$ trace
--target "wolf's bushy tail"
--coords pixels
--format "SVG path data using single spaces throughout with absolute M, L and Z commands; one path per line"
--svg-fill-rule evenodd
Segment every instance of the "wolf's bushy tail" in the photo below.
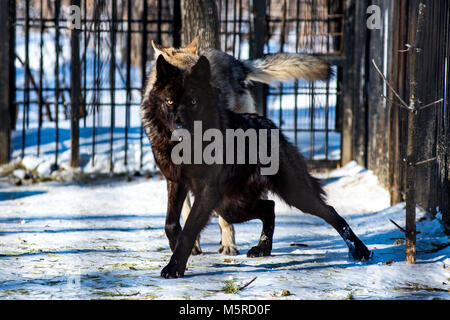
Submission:
M 321 59 L 312 55 L 291 53 L 280 53 L 269 55 L 260 59 L 244 61 L 244 65 L 248 68 L 247 81 L 261 82 L 269 84 L 275 81 L 285 82 L 297 79 L 302 79 L 310 81 L 321 80 L 328 80 L 332 75 L 332 71 L 329 64 Z

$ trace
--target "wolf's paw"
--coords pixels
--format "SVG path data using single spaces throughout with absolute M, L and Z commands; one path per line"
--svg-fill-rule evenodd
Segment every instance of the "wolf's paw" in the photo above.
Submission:
M 271 252 L 271 248 L 264 246 L 254 246 L 256 247 L 252 247 L 247 253 L 247 257 L 252 257 L 250 258 L 257 257 L 270 256 Z
M 166 279 L 173 279 L 183 277 L 184 275 L 185 268 L 180 268 L 177 264 L 170 262 L 166 267 L 165 266 L 161 272 L 161 277 L 165 278 Z
M 373 252 L 372 252 L 363 244 L 356 247 L 349 251 L 349 254 L 353 259 L 361 261 L 369 261 L 373 256 Z
M 220 253 L 226 255 L 234 256 L 239 254 L 239 252 L 236 246 L 232 245 L 227 245 L 229 246 L 224 245 L 220 245 L 218 251 Z
M 198 245 L 194 245 L 193 249 L 192 247 L 191 255 L 201 255 L 203 253 L 200 246 Z

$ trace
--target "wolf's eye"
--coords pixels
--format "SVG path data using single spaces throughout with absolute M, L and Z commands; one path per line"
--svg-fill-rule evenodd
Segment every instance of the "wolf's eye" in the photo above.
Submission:
M 169 105 L 173 105 L 173 100 L 169 99 L 171 98 L 166 98 L 166 103 Z
M 197 104 L 197 100 L 194 98 L 192 98 L 191 103 L 193 105 Z

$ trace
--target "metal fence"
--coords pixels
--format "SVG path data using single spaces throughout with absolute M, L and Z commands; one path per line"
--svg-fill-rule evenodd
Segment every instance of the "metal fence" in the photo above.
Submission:
M 104 171 L 113 171 L 118 164 L 138 170 L 150 163 L 151 153 L 140 122 L 139 109 L 141 95 L 153 56 L 152 48 L 149 44 L 152 39 L 165 46 L 180 45 L 181 16 L 179 11 L 180 1 L 149 0 L 145 1 L 93 0 L 25 0 L 17 2 L 8 0 L 12 29 L 14 58 L 10 59 L 15 77 L 12 93 L 11 121 L 13 125 L 11 151 L 13 158 L 29 156 L 53 157 L 54 169 L 70 158 L 70 152 L 78 152 L 82 167 L 89 161 L 94 168 L 97 163 L 108 163 Z M 329 161 L 335 165 L 341 156 L 341 139 L 339 121 L 341 99 L 338 85 L 340 66 L 334 66 L 337 76 L 328 82 L 311 83 L 298 81 L 264 89 L 264 110 L 309 159 Z M 343 1 L 323 0 L 279 0 L 262 2 L 264 13 L 263 53 L 286 52 L 303 52 L 319 54 L 325 57 L 343 56 Z M 251 41 L 259 34 L 252 29 L 253 0 L 218 0 L 222 49 L 240 59 L 248 59 L 251 54 Z M 82 23 L 74 35 L 70 26 L 70 5 L 79 5 Z M 71 144 L 70 137 L 78 134 L 78 144 Z M 80 126 L 79 130 L 71 130 L 71 120 Z M 80 58 L 75 60 L 77 51 Z

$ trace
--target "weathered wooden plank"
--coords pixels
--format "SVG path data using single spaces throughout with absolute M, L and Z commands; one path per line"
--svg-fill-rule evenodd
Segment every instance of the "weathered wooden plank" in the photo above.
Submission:
M 12 121 L 11 112 L 12 99 L 11 90 L 13 83 L 9 72 L 1 72 L 0 75 L 0 164 L 4 164 L 10 162 L 10 153 Z M 11 48 L 14 44 L 11 40 L 11 34 L 13 22 L 12 15 L 9 13 L 14 9 L 15 3 L 14 1 L 0 1 L 0 8 L 0 70 L 6 71 L 10 70 L 11 64 L 14 65 L 13 57 L 11 54 Z
M 401 97 L 406 101 L 407 91 L 407 86 L 405 85 L 406 63 L 407 53 L 398 51 L 404 50 L 404 46 L 407 41 L 408 22 L 407 1 L 405 0 L 394 1 L 393 13 L 394 11 L 398 19 L 393 19 L 393 40 L 390 53 L 392 61 L 390 72 L 391 83 Z M 388 103 L 390 124 L 388 153 L 389 161 L 389 188 L 392 205 L 404 201 L 403 195 L 403 155 L 401 146 L 403 145 L 401 138 L 402 136 L 402 115 L 404 111 L 393 103 Z M 395 101 L 392 92 L 389 96 L 391 101 Z

